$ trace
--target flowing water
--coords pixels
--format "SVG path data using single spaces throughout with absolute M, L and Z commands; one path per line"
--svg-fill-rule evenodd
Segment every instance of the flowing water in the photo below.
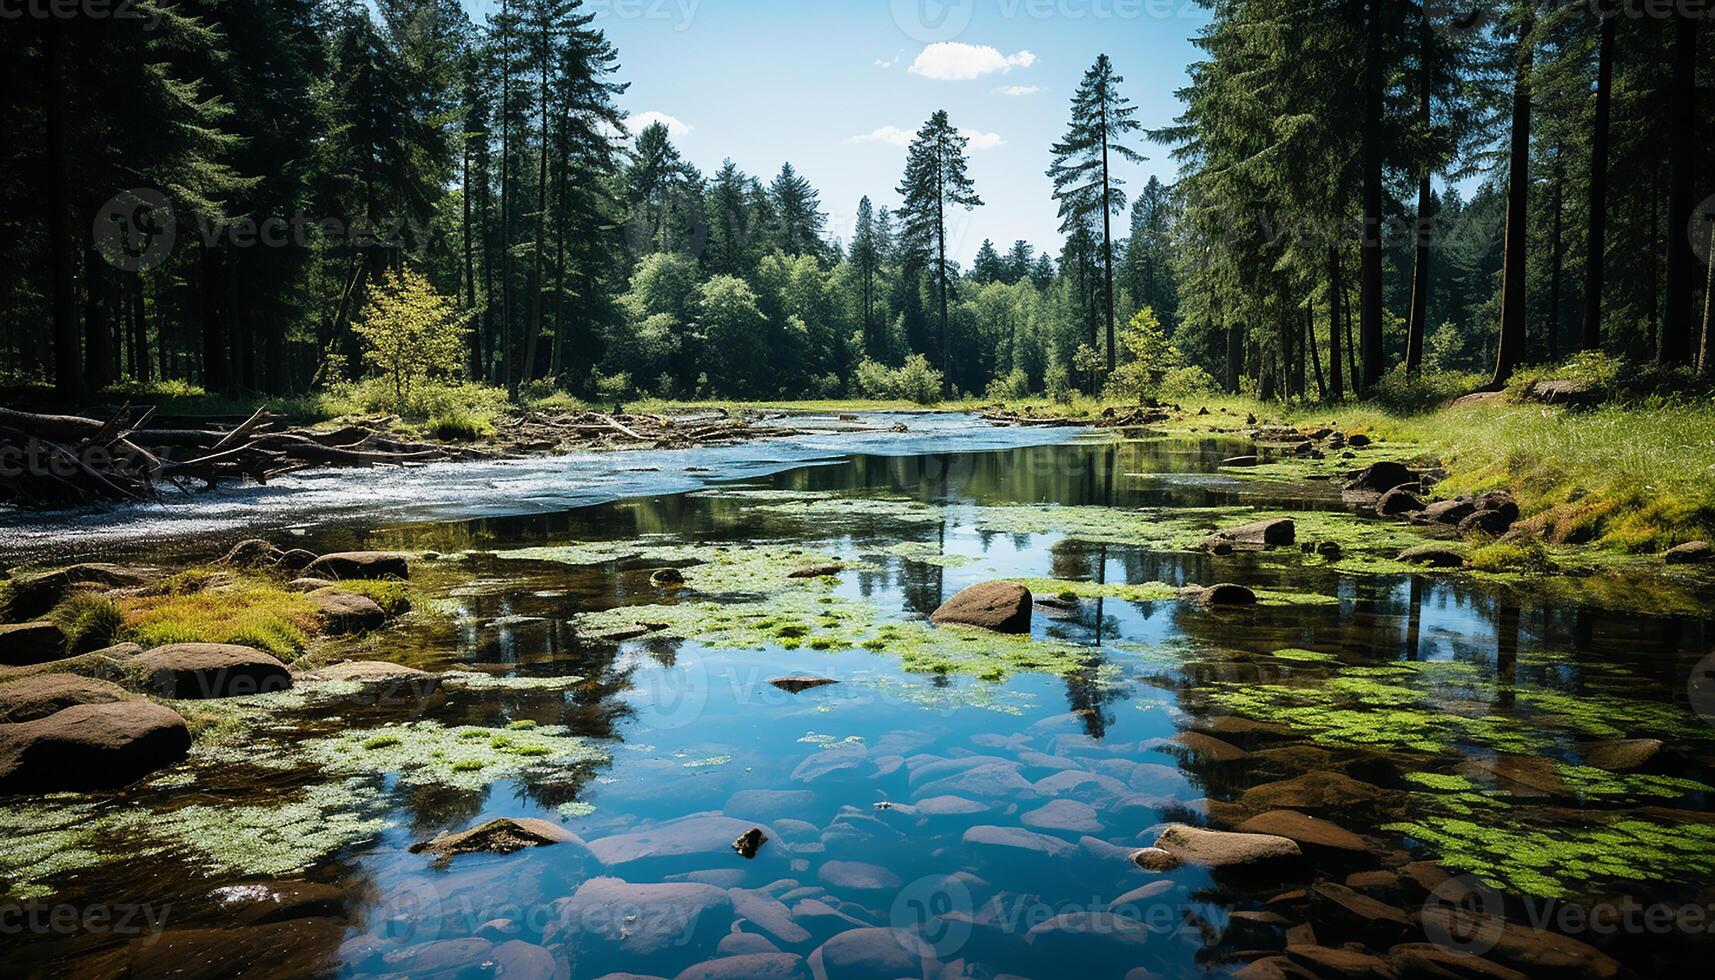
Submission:
M 110 516 L 86 539 L 38 526 L 16 540 L 30 553 L 207 559 L 260 525 L 314 551 L 359 547 L 436 553 L 412 569 L 425 603 L 390 630 L 337 651 L 448 673 L 439 685 L 304 688 L 232 708 L 234 737 L 197 750 L 185 765 L 115 795 L 7 801 L 9 908 L 38 911 L 7 939 L 5 974 L 226 973 L 235 962 L 287 975 L 327 961 L 340 976 L 671 976 L 702 963 L 708 976 L 1127 976 L 1229 975 L 1291 943 L 1380 954 L 1425 941 L 1484 953 L 1527 974 L 1612 975 L 1608 964 L 1542 937 L 1566 932 L 1644 975 L 1694 970 L 1715 901 L 1708 728 L 1693 668 L 1708 651 L 1707 582 L 1628 574 L 1604 586 L 1406 572 L 1389 561 L 1406 530 L 1349 516 L 1327 485 L 1224 475 L 1216 464 L 1248 442 L 985 429 L 947 419 L 912 421 L 919 434 L 852 444 L 818 439 L 695 453 L 617 456 L 385 480 L 371 504 L 344 485 L 224 503 L 217 517 L 159 509 Z M 1301 858 L 1230 869 L 1141 870 L 1128 859 L 1172 822 L 1223 827 L 1285 808 L 1329 821 Z M 1039 599 L 1028 640 L 929 627 L 926 615 L 965 586 L 1002 578 L 1028 581 Z M 436 860 L 411 844 L 499 817 L 543 817 L 588 842 Z M 1217 557 L 1192 547 L 1211 528 L 1279 512 L 1298 515 L 1300 540 L 1343 540 L 1338 559 L 1292 549 Z M 1241 582 L 1262 596 L 1256 608 L 1222 611 L 1179 598 L 1170 586 Z M 1433 911 L 1454 905 L 1503 914 L 1529 935 L 1449 931 Z M 1598 929 L 1572 913 L 1665 908 L 1665 925 Z M 40 925 L 54 908 L 119 910 L 130 925 Z M 751 860 L 734 853 L 733 838 L 754 825 L 769 838 Z M 836 681 L 795 694 L 768 683 L 792 674 Z M 830 562 L 832 575 L 792 579 L 791 569 Z M 651 581 L 666 566 L 683 570 L 681 588 Z

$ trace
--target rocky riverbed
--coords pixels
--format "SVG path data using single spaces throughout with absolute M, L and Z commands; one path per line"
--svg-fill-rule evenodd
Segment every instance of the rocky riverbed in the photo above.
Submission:
M 413 521 L 354 509 L 285 527 L 250 520 L 171 543 L 122 534 L 71 550 L 94 563 L 14 574 L 0 646 L 0 906 L 32 925 L 7 954 L 22 975 L 150 975 L 190 965 L 202 975 L 809 977 L 980 976 L 1637 976 L 1695 968 L 1700 933 L 1591 928 L 1580 915 L 1715 905 L 1710 698 L 1699 684 L 1711 585 L 1696 562 L 1582 568 L 1564 555 L 1532 577 L 1484 561 L 1519 515 L 1499 496 L 1436 503 L 1434 462 L 1333 429 L 1262 438 L 1020 430 L 883 454 L 752 461 L 736 481 L 692 472 L 704 457 L 661 455 L 647 491 L 577 508 L 517 506 L 518 516 Z M 452 508 L 458 486 L 423 488 Z

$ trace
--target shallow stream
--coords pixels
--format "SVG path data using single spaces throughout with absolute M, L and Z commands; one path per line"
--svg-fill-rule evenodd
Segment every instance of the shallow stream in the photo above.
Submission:
M 987 429 L 960 419 L 913 416 L 908 436 L 817 437 L 725 449 L 335 478 L 216 499 L 216 507 L 113 513 L 81 532 L 46 523 L 18 529 L 13 555 L 193 562 L 260 531 L 315 551 L 362 547 L 435 554 L 412 567 L 424 604 L 391 629 L 332 652 L 450 673 L 434 688 L 305 688 L 232 706 L 231 737 L 199 746 L 189 762 L 119 794 L 3 801 L 5 904 L 151 910 L 166 930 L 26 928 L 6 939 L 6 974 L 85 975 L 245 962 L 289 974 L 329 958 L 341 976 L 671 976 L 723 954 L 765 957 L 695 975 L 1000 976 L 1228 975 L 1291 942 L 1374 952 L 1440 939 L 1424 908 L 1472 902 L 1522 923 L 1537 915 L 1644 975 L 1699 972 L 1711 924 L 1601 931 L 1552 918 L 1570 908 L 1715 907 L 1710 725 L 1686 685 L 1711 645 L 1707 582 L 1636 575 L 1612 588 L 1403 571 L 1389 559 L 1416 531 L 1350 515 L 1326 483 L 1261 479 L 1216 465 L 1252 446 L 1238 439 Z M 1128 860 L 1173 821 L 1224 827 L 1281 809 L 1322 817 L 1336 829 L 1294 865 L 1148 872 Z M 1028 640 L 929 626 L 926 615 L 965 586 L 997 579 L 1023 580 L 1039 598 Z M 588 842 L 436 862 L 411 844 L 498 817 L 544 817 Z M 1216 557 L 1195 547 L 1211 529 L 1274 514 L 1296 514 L 1300 541 L 1340 540 L 1338 559 L 1292 548 Z M 1261 596 L 1254 609 L 1215 610 L 1177 596 L 1180 586 L 1240 582 Z M 769 838 L 749 861 L 731 843 L 752 825 Z M 789 675 L 837 681 L 793 694 L 768 683 Z M 1470 875 L 1465 890 L 1427 894 L 1447 875 Z M 1495 958 L 1546 956 L 1503 940 Z M 651 581 L 666 566 L 682 570 L 683 587 Z M 816 564 L 841 566 L 826 577 L 789 577 Z

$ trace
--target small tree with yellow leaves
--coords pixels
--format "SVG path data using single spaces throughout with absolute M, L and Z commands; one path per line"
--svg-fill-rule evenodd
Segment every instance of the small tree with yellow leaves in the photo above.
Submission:
M 438 292 L 427 278 L 410 269 L 388 274 L 372 292 L 368 303 L 353 328 L 366 345 L 365 361 L 392 380 L 395 393 L 395 410 L 403 411 L 413 385 L 432 378 L 456 376 L 462 368 L 468 317 L 459 311 L 452 299 Z

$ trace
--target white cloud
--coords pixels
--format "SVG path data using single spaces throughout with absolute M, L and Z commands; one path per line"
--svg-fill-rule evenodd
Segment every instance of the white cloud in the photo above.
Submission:
M 985 133 L 978 131 L 961 129 L 959 133 L 968 139 L 968 148 L 973 151 L 990 149 L 1004 144 L 1004 139 L 997 133 Z
M 1011 55 L 1004 55 L 992 46 L 967 44 L 958 42 L 938 42 L 925 47 L 908 70 L 912 73 L 936 80 L 960 81 L 973 79 L 992 73 L 1008 73 L 1014 68 L 1029 68 L 1037 61 L 1036 56 L 1026 49 Z
M 901 147 L 909 146 L 914 134 L 910 132 L 890 125 L 880 127 L 869 133 L 851 137 L 847 142 L 857 143 L 866 142 L 879 142 Z
M 902 52 L 898 52 L 890 59 L 885 59 L 877 58 L 874 62 L 875 67 L 881 69 L 890 69 L 896 66 L 902 60 Z
M 1014 97 L 1021 97 L 1035 94 L 1041 90 L 1036 86 L 1016 86 L 1004 86 L 995 91 L 999 94 Z
M 693 127 L 670 115 L 656 111 L 648 111 L 631 115 L 627 119 L 627 124 L 633 135 L 640 133 L 649 126 L 658 122 L 667 126 L 670 135 L 674 137 L 682 137 L 689 134 Z

